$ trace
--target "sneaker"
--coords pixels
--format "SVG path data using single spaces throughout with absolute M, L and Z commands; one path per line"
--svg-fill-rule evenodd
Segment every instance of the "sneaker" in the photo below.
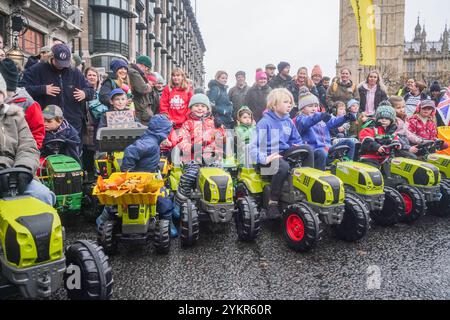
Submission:
M 279 205 L 276 203 L 272 204 L 269 204 L 269 206 L 266 212 L 266 218 L 270 220 L 275 220 L 281 218 L 281 214 L 279 209 Z

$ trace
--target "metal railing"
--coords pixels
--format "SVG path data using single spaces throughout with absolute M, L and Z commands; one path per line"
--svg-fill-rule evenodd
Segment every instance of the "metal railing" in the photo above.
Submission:
M 57 13 L 67 19 L 70 15 L 72 11 L 68 10 L 71 5 L 72 7 L 72 5 L 71 1 L 65 0 L 38 0 L 36 1 L 41 3 L 51 10 Z

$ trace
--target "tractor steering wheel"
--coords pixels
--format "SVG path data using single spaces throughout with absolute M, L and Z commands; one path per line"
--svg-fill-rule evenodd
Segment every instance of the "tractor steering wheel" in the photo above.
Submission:
M 31 171 L 24 168 L 16 167 L 17 168 L 12 168 L 0 170 L 0 197 L 5 193 L 11 196 L 11 197 L 15 197 L 17 195 L 18 191 L 18 174 L 21 173 L 25 173 L 31 175 Z
M 293 148 L 284 153 L 284 159 L 292 165 L 296 165 L 303 162 L 309 155 L 309 153 L 307 150 L 298 148 Z
M 65 140 L 59 139 L 53 139 L 44 143 L 44 149 L 48 151 L 49 154 L 56 155 L 60 154 L 61 150 L 65 146 L 66 142 Z

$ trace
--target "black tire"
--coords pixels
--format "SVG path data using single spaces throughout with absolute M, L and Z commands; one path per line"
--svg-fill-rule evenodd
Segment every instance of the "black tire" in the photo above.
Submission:
M 235 220 L 238 237 L 239 241 L 254 241 L 257 237 L 260 230 L 260 214 L 257 209 L 257 206 L 255 202 L 252 198 L 247 196 L 247 197 L 237 199 L 236 206 L 237 211 L 235 215 Z
M 400 221 L 407 223 L 412 223 L 416 221 L 426 214 L 427 207 L 425 198 L 423 194 L 416 188 L 408 185 L 399 185 L 396 189 L 402 196 L 405 202 L 405 210 L 406 216 Z
M 405 203 L 400 193 L 396 190 L 390 187 L 384 187 L 385 199 L 384 204 L 382 210 L 376 211 L 371 212 L 371 217 L 376 224 L 382 226 L 386 227 L 395 225 L 405 217 Z
M 298 203 L 300 204 L 290 206 L 284 210 L 282 219 L 283 233 L 283 237 L 289 247 L 295 251 L 300 252 L 306 252 L 315 247 L 320 238 L 321 231 L 319 219 L 313 210 L 307 205 L 303 203 Z
M 347 193 L 345 200 L 345 211 L 343 219 L 340 225 L 333 226 L 333 230 L 338 238 L 344 241 L 350 242 L 354 242 L 359 240 L 363 238 L 367 233 L 369 229 L 370 223 L 370 214 L 369 210 L 362 200 L 356 195 L 352 193 Z
M 71 275 L 66 273 L 64 279 L 65 286 L 68 296 L 71 300 L 110 300 L 113 290 L 113 282 L 112 269 L 109 264 L 109 259 L 100 246 L 91 241 L 78 241 L 66 249 L 66 266 L 74 265 L 78 267 L 80 271 L 81 280 L 80 281 L 81 287 L 76 289 L 70 288 L 67 280 L 69 280 Z
M 156 252 L 159 254 L 165 254 L 169 253 L 170 249 L 170 221 L 168 220 L 157 220 L 155 224 L 154 235 L 153 240 L 155 241 L 153 242 Z
M 195 205 L 192 201 L 189 200 L 181 205 L 181 233 L 180 237 L 181 245 L 185 247 L 189 247 L 194 245 L 198 241 L 199 237 L 199 224 L 198 211 Z
M 441 202 L 428 203 L 430 213 L 439 217 L 449 217 L 450 215 L 450 182 L 445 180 L 444 179 L 441 183 L 441 189 L 442 197 L 440 201 Z
M 106 254 L 111 255 L 113 255 L 117 253 L 118 245 L 118 243 L 114 236 L 115 226 L 115 225 L 114 221 L 106 221 L 106 222 L 102 224 L 99 228 L 97 239 L 97 241 L 103 248 Z

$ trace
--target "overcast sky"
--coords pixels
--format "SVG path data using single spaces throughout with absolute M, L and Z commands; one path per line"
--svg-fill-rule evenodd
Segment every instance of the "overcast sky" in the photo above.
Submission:
M 339 0 L 333 0 L 209 0 L 197 0 L 197 17 L 202 35 L 207 49 L 205 60 L 207 81 L 213 78 L 216 70 L 226 70 L 230 76 L 229 86 L 235 85 L 234 74 L 241 69 L 247 72 L 248 83 L 253 84 L 255 70 L 259 67 L 264 67 L 268 62 L 276 65 L 281 61 L 287 61 L 291 63 L 291 75 L 302 66 L 307 66 L 310 72 L 315 63 L 321 65 L 325 75 L 334 75 L 336 62 L 338 55 L 339 29 Z M 408 42 L 412 39 L 419 12 L 420 12 L 421 22 L 425 21 L 428 39 L 438 41 L 444 29 L 446 19 L 450 24 L 450 0 L 406 0 L 405 35 Z

